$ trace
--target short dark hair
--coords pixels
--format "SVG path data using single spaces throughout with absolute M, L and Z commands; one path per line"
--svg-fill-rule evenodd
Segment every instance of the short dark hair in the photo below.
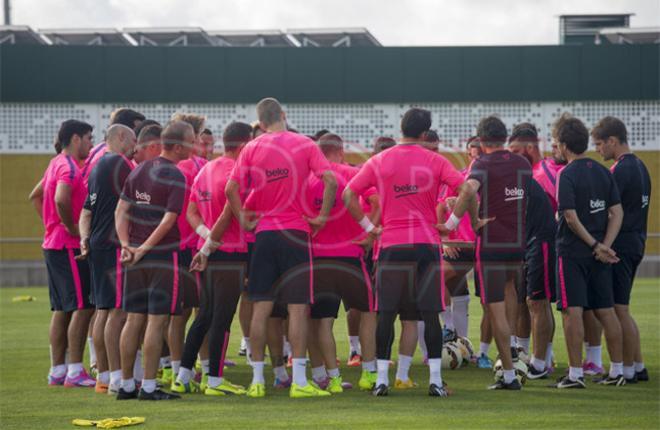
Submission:
M 578 155 L 583 153 L 588 149 L 589 133 L 585 125 L 580 119 L 573 117 L 568 117 L 559 123 L 556 132 L 556 137 L 559 143 L 566 145 L 567 149 L 573 153 Z
M 137 137 L 138 136 L 139 137 L 142 131 L 143 130 L 147 127 L 153 125 L 157 125 L 162 127 L 160 123 L 152 119 L 146 119 L 134 130 Z
M 318 140 L 318 145 L 324 155 L 331 154 L 343 149 L 343 139 L 339 136 L 335 134 L 331 133 L 324 133 Z
M 466 142 L 466 149 L 470 148 L 471 146 L 480 147 L 479 138 L 478 136 L 474 135 L 468 138 Z
M 324 135 L 330 133 L 330 131 L 326 129 L 322 129 L 318 131 L 311 137 L 313 139 L 311 140 L 317 141 Z
M 158 124 L 151 124 L 144 127 L 142 127 L 137 139 L 139 144 L 141 144 L 147 141 L 156 140 L 160 140 L 163 128 Z
M 432 121 L 431 120 L 431 113 L 427 110 L 419 108 L 410 108 L 403 116 L 401 122 L 401 130 L 404 137 L 413 138 L 419 138 L 422 134 L 430 129 Z
M 171 151 L 176 145 L 183 145 L 187 134 L 190 133 L 195 134 L 193 126 L 188 122 L 177 120 L 169 122 L 161 133 L 161 138 L 164 150 Z
M 374 148 L 373 150 L 374 154 L 377 154 L 396 145 L 396 141 L 392 137 L 386 136 L 380 136 L 375 139 L 374 144 Z
M 622 144 L 627 144 L 627 130 L 625 124 L 618 118 L 611 116 L 606 116 L 597 122 L 591 130 L 591 137 L 601 140 L 605 140 L 611 137 L 617 137 Z
M 212 131 L 208 128 L 206 128 L 200 133 L 202 134 L 211 135 L 211 136 L 213 135 Z
M 111 125 L 118 124 L 124 125 L 132 129 L 135 129 L 134 121 L 144 121 L 146 116 L 134 110 L 130 109 L 121 109 L 116 111 L 111 121 Z
M 510 143 L 517 140 L 521 142 L 538 144 L 538 131 L 535 125 L 529 122 L 526 122 L 515 125 L 514 127 L 508 141 Z
M 93 126 L 85 122 L 73 119 L 65 120 L 61 125 L 57 135 L 57 141 L 61 146 L 62 149 L 68 147 L 71 142 L 72 137 L 76 135 L 82 138 L 85 134 L 93 130 Z
M 234 150 L 238 148 L 243 144 L 252 140 L 252 127 L 248 124 L 243 122 L 233 121 L 224 130 L 222 138 L 225 150 Z
M 481 119 L 477 127 L 477 136 L 479 137 L 480 143 L 488 147 L 494 147 L 503 145 L 507 140 L 507 130 L 505 124 L 496 116 L 492 115 Z
M 421 137 L 424 142 L 431 143 L 439 143 L 440 139 L 438 133 L 434 130 L 429 130 L 425 132 L 424 132 Z

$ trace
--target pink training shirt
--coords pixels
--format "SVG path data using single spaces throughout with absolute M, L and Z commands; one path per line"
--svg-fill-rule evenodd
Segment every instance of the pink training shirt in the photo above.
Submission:
M 200 157 L 193 156 L 185 160 L 180 161 L 177 166 L 186 179 L 186 185 L 185 198 L 182 212 L 178 217 L 177 222 L 180 234 L 180 249 L 193 249 L 197 246 L 198 237 L 197 235 L 188 222 L 186 216 L 188 206 L 191 193 L 191 188 L 196 176 L 204 165 L 200 160 L 205 160 Z
M 92 148 L 82 167 L 81 172 L 82 177 L 85 188 L 89 187 L 88 186 L 88 181 L 91 173 L 94 167 L 105 153 L 108 152 L 108 147 L 105 142 L 101 142 Z
M 239 184 L 241 191 L 250 189 L 250 205 L 261 218 L 256 228 L 256 233 L 271 230 L 298 230 L 310 233 L 310 226 L 304 219 L 306 203 L 305 184 L 311 174 L 320 177 L 325 172 L 331 170 L 329 163 L 315 143 L 306 136 L 287 131 L 262 134 L 248 143 L 242 151 L 231 175 L 231 179 Z
M 78 223 L 87 193 L 82 177 L 80 168 L 72 157 L 64 154 L 59 154 L 51 160 L 44 174 L 43 181 L 43 204 L 42 213 L 45 230 L 43 249 L 49 249 L 80 248 L 80 237 L 71 235 L 67 232 L 57 212 L 55 201 L 56 188 L 58 184 L 67 184 L 71 190 L 71 206 L 74 224 Z
M 345 164 L 330 163 L 331 169 L 334 173 L 337 181 L 337 192 L 334 205 L 331 209 L 329 217 L 325 225 L 312 240 L 312 249 L 314 257 L 361 257 L 364 253 L 364 248 L 351 242 L 364 238 L 365 234 L 363 230 L 356 221 L 354 221 L 347 208 L 343 205 L 341 195 L 349 181 L 358 173 L 359 169 Z M 314 215 L 318 214 L 322 206 L 324 189 L 324 182 L 317 177 L 312 175 L 309 180 L 308 201 Z M 371 188 L 367 193 L 374 194 L 376 189 Z
M 225 188 L 235 164 L 235 160 L 225 157 L 219 157 L 208 163 L 201 169 L 192 186 L 190 201 L 195 203 L 206 226 L 211 229 L 221 214 L 226 203 Z M 237 219 L 233 216 L 231 223 L 221 239 L 223 243 L 219 250 L 225 252 L 247 252 L 246 234 L 241 230 Z M 201 249 L 205 239 L 199 238 L 197 242 L 197 249 Z
M 544 158 L 532 167 L 532 176 L 541 186 L 547 194 L 554 211 L 557 212 L 558 205 L 556 193 L 559 173 L 563 169 L 564 165 L 557 164 L 552 158 Z
M 440 244 L 440 235 L 435 226 L 437 222 L 436 205 L 441 185 L 447 184 L 453 192 L 463 181 L 463 177 L 446 158 L 418 145 L 404 145 L 400 144 L 371 158 L 347 185 L 354 193 L 361 194 L 371 186 L 375 186 L 380 197 L 382 226 L 381 248 L 404 244 Z
M 448 234 L 448 239 L 454 241 L 474 242 L 476 240 L 476 236 L 472 228 L 471 221 L 469 213 L 466 212 L 461 219 L 458 228 Z M 451 197 L 457 197 L 457 192 L 449 190 L 447 186 L 443 186 L 438 203 L 444 204 L 447 199 Z M 468 167 L 460 171 L 465 181 L 469 175 L 472 162 Z M 446 206 L 445 215 L 447 217 L 452 213 Z M 440 220 L 445 222 L 446 220 Z

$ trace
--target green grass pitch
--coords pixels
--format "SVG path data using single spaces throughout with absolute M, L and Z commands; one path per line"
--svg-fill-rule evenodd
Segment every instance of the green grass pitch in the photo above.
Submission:
M 453 397 L 446 399 L 429 398 L 426 392 L 427 370 L 417 354 L 411 372 L 412 377 L 421 387 L 408 391 L 392 391 L 387 398 L 375 398 L 356 389 L 325 399 L 290 400 L 286 391 L 269 390 L 265 399 L 250 399 L 242 397 L 208 398 L 201 395 L 189 395 L 180 401 L 152 403 L 133 401 L 119 402 L 110 396 L 94 394 L 92 389 L 53 387 L 45 385 L 49 364 L 48 341 L 49 304 L 47 288 L 0 288 L 0 429 L 72 429 L 71 420 L 75 418 L 97 418 L 129 416 L 145 416 L 147 420 L 143 428 L 162 429 L 263 428 L 452 428 L 456 429 L 493 428 L 633 428 L 660 428 L 660 280 L 637 280 L 634 290 L 632 308 L 641 332 L 645 359 L 651 378 L 650 382 L 622 387 L 602 387 L 589 383 L 587 390 L 554 390 L 547 388 L 548 380 L 527 382 L 522 392 L 490 392 L 485 389 L 492 380 L 492 371 L 468 367 L 453 371 L 443 370 L 443 376 L 455 392 Z M 237 354 L 240 332 L 235 320 L 228 356 L 239 363 L 238 367 L 227 369 L 226 376 L 233 382 L 248 385 L 251 377 L 251 370 Z M 560 323 L 554 343 L 559 375 L 566 368 L 566 354 Z M 347 352 L 346 324 L 342 314 L 336 325 L 338 352 L 344 362 Z M 470 334 L 474 342 L 478 341 L 478 324 L 481 313 L 478 302 L 474 299 L 471 303 Z M 356 383 L 359 371 L 342 367 L 344 379 Z M 12 303 L 12 297 L 25 294 L 35 295 L 38 301 Z M 267 380 L 272 383 L 272 373 L 268 367 Z M 497 353 L 492 346 L 491 358 Z M 607 354 L 603 354 L 608 367 Z

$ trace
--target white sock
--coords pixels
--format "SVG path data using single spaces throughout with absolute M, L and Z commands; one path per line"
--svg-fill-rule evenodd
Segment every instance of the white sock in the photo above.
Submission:
M 633 366 L 623 366 L 623 374 L 625 379 L 632 379 L 635 375 L 635 367 Z
M 428 357 L 428 352 L 427 347 L 425 341 L 424 333 L 425 329 L 425 325 L 424 321 L 418 321 L 417 326 L 418 324 L 418 344 L 423 357 L 426 358 Z
M 349 336 L 350 351 L 351 355 L 354 353 L 361 354 L 361 346 L 359 340 L 359 336 Z
M 247 356 L 250 357 L 252 352 L 251 345 L 249 337 L 244 337 L 243 340 L 245 341 L 246 351 Z
M 645 366 L 643 362 L 634 362 L 634 366 L 635 372 L 640 372 L 644 370 L 645 368 Z
M 125 379 L 121 379 L 120 386 L 123 391 L 128 392 L 132 392 L 136 390 L 135 381 L 133 378 L 131 378 L 127 380 Z
M 508 384 L 512 382 L 515 378 L 515 371 L 512 369 L 508 370 L 503 370 L 503 378 L 505 383 Z
M 377 370 L 378 372 L 376 386 L 384 384 L 387 386 L 389 385 L 388 371 L 389 369 L 389 360 L 385 360 L 377 359 Z
M 89 350 L 90 363 L 90 367 L 96 364 L 97 360 L 96 354 L 94 346 L 93 337 L 89 336 L 87 338 L 87 342 Z
M 470 297 L 469 295 L 464 295 L 462 296 L 452 297 L 452 306 L 451 304 L 453 321 L 456 331 L 457 335 L 461 337 L 468 337 L 468 327 L 469 315 L 468 311 L 469 307 Z
M 589 346 L 586 348 L 587 354 L 587 361 L 592 363 L 598 366 L 598 367 L 602 367 L 602 345 L 596 346 Z
M 372 372 L 376 371 L 376 360 L 371 360 L 373 361 L 363 361 L 362 364 L 362 369 L 367 371 Z
M 545 361 L 546 365 L 549 369 L 552 365 L 553 353 L 553 345 L 550 341 L 547 345 Z
M 569 379 L 573 381 L 577 381 L 579 377 L 580 378 L 583 378 L 583 371 L 582 367 L 569 367 Z
M 483 355 L 488 356 L 489 349 L 490 347 L 490 343 L 480 342 L 479 356 Z
M 204 374 L 208 375 L 210 367 L 210 363 L 209 359 L 204 359 L 206 360 L 200 360 L 201 362 L 202 370 L 203 374 Z
M 142 382 L 141 388 L 144 392 L 149 393 L 151 393 L 155 391 L 156 387 L 156 380 L 154 379 L 143 379 Z
M 340 372 L 338 368 L 333 368 L 335 369 L 329 369 L 328 368 L 327 373 L 330 378 L 335 378 L 340 376 Z
M 510 347 L 516 348 L 515 347 L 517 346 L 516 337 L 516 336 L 511 335 L 510 338 Z
M 102 384 L 109 384 L 110 378 L 110 373 L 109 371 L 105 371 L 103 372 L 99 372 L 97 376 L 97 381 L 101 383 Z
M 612 378 L 619 376 L 623 374 L 623 363 L 621 362 L 611 362 L 610 365 L 609 376 Z
M 142 366 L 142 350 L 138 349 L 136 354 L 136 358 L 134 364 L 133 374 L 135 379 L 138 380 L 142 380 L 144 377 L 144 370 Z
M 306 362 L 307 362 L 306 358 L 292 358 L 292 371 L 293 383 L 297 384 L 298 386 L 303 387 L 307 385 L 306 368 Z
M 264 370 L 264 361 L 258 362 L 253 361 L 252 360 L 251 365 L 253 369 L 253 375 L 252 384 L 258 384 L 256 383 L 264 384 L 265 382 L 263 370 Z
M 413 357 L 405 355 L 399 354 L 398 357 L 398 362 L 396 375 L 396 379 L 403 381 L 407 381 L 409 378 L 409 371 L 412 361 Z
M 164 368 L 169 367 L 171 367 L 171 360 L 170 356 L 160 357 L 160 367 Z
M 538 371 L 542 371 L 544 370 L 546 366 L 546 362 L 543 360 L 538 359 L 534 356 L 531 361 L 530 364 Z
M 526 338 L 516 337 L 516 346 L 522 348 L 524 352 L 528 354 L 529 352 L 530 338 Z
M 429 368 L 430 374 L 429 384 L 435 384 L 439 387 L 442 387 L 441 366 L 441 358 L 432 358 L 428 360 L 429 364 Z
M 443 322 L 444 328 L 448 330 L 455 330 L 453 318 L 453 314 L 451 308 L 452 307 L 450 307 L 445 310 L 446 311 L 440 312 L 440 316 Z
M 289 376 L 287 372 L 285 365 L 273 368 L 273 372 L 276 378 L 283 382 L 288 380 Z
M 121 370 L 117 370 L 115 371 L 111 371 L 110 374 L 110 385 L 114 386 L 115 387 L 119 386 L 121 383 Z
M 181 361 L 179 360 L 172 360 L 171 363 L 172 370 L 174 375 L 178 375 L 179 369 L 180 369 Z
M 221 385 L 223 381 L 223 378 L 221 377 L 217 377 L 209 376 L 208 379 L 208 386 L 215 388 Z
M 312 368 L 312 379 L 316 382 L 325 380 L 327 378 L 328 374 L 327 374 L 325 366 L 322 366 L 324 365 Z
M 176 380 L 183 384 L 185 384 L 189 383 L 191 378 L 192 378 L 193 372 L 191 369 L 183 368 L 185 367 L 180 367 L 176 377 Z
M 50 375 L 58 378 L 64 376 L 67 372 L 67 365 L 65 364 L 62 364 L 51 367 L 50 371 Z
M 83 364 L 81 363 L 70 363 L 67 368 L 67 377 L 72 378 L 74 378 L 78 376 L 83 370 Z

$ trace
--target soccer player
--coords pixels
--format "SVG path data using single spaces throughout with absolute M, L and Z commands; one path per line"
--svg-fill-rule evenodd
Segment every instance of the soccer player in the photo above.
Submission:
M 206 164 L 200 171 L 193 183 L 187 217 L 192 228 L 203 233 L 197 245 L 200 250 L 195 256 L 191 264 L 191 269 L 202 272 L 209 266 L 204 276 L 203 288 L 200 297 L 200 309 L 187 335 L 181 366 L 172 387 L 173 391 L 183 393 L 195 391 L 197 387 L 192 378 L 194 362 L 208 332 L 209 356 L 210 360 L 206 362 L 204 372 L 208 377 L 208 382 L 202 380 L 202 389 L 207 396 L 223 396 L 229 394 L 246 394 L 243 387 L 232 384 L 223 377 L 223 371 L 231 324 L 243 286 L 247 268 L 248 258 L 246 237 L 228 207 L 224 213 L 225 217 L 220 221 L 226 202 L 224 191 L 227 181 L 242 148 L 251 138 L 251 128 L 249 124 L 238 122 L 231 122 L 226 128 L 223 135 L 225 154 Z M 209 228 L 217 224 L 218 234 L 224 244 L 213 253 L 203 244 L 210 233 Z
M 35 207 L 41 208 L 41 216 L 45 229 L 43 249 L 48 275 L 49 292 L 52 314 L 50 326 L 51 367 L 48 377 L 48 385 L 63 385 L 67 387 L 93 387 L 96 381 L 89 376 L 83 367 L 82 361 L 89 323 L 94 309 L 90 301 L 90 282 L 89 267 L 86 261 L 80 261 L 76 259 L 80 252 L 80 241 L 78 223 L 86 194 L 79 166 L 88 155 L 92 145 L 92 126 L 84 122 L 76 120 L 67 120 L 62 123 L 58 132 L 58 140 L 62 148 L 61 153 L 52 159 L 41 181 L 43 193 L 35 193 Z M 65 364 L 65 356 L 68 349 L 69 365 Z
M 137 144 L 133 158 L 134 165 L 138 165 L 143 162 L 151 160 L 158 157 L 162 151 L 162 142 L 161 140 L 162 128 L 158 123 L 142 127 L 137 135 Z
M 266 323 L 276 301 L 286 304 L 289 316 L 289 339 L 293 349 L 293 380 L 290 391 L 290 397 L 310 397 L 331 395 L 308 383 L 306 376 L 306 346 L 309 304 L 312 299 L 313 278 L 310 243 L 311 230 L 318 231 L 324 224 L 334 200 L 337 184 L 329 164 L 312 139 L 286 130 L 286 115 L 278 101 L 268 97 L 257 104 L 258 125 L 267 132 L 246 145 L 238 159 L 226 188 L 227 198 L 234 214 L 238 218 L 245 230 L 250 231 L 256 227 L 256 237 L 249 275 L 248 288 L 250 299 L 254 302 L 250 333 L 252 352 L 253 379 L 246 395 L 253 397 L 263 397 L 265 393 L 263 370 Z M 311 173 L 324 179 L 324 192 L 322 206 L 319 216 L 305 219 L 303 185 Z M 248 219 L 241 203 L 240 191 L 250 189 L 257 218 Z
M 312 328 L 309 339 L 310 358 L 313 378 L 318 385 L 332 393 L 339 393 L 343 391 L 343 383 L 336 360 L 336 342 L 332 331 L 334 322 L 337 317 L 341 299 L 345 302 L 349 309 L 356 309 L 360 314 L 360 343 L 363 361 L 363 371 L 358 385 L 370 390 L 375 382 L 376 369 L 375 354 L 375 339 L 376 317 L 373 301 L 370 276 L 364 259 L 365 249 L 358 244 L 365 235 L 361 228 L 341 203 L 341 195 L 346 185 L 357 173 L 358 169 L 344 163 L 343 141 L 337 134 L 325 133 L 318 140 L 318 145 L 329 162 L 338 184 L 336 202 L 331 211 L 326 225 L 312 240 L 312 252 L 314 256 L 314 284 L 315 301 L 311 308 Z M 309 185 L 308 201 L 314 214 L 320 211 L 323 198 L 324 188 L 323 181 L 312 176 Z M 366 200 L 378 199 L 374 187 L 363 195 Z
M 516 324 L 518 308 L 516 286 L 521 281 L 525 242 L 525 216 L 528 194 L 528 184 L 531 177 L 531 165 L 523 158 L 504 149 L 507 138 L 506 125 L 496 116 L 488 116 L 479 122 L 477 129 L 483 155 L 473 163 L 465 186 L 460 193 L 452 215 L 445 224 L 451 230 L 455 229 L 468 206 L 479 192 L 481 197 L 479 208 L 485 226 L 482 231 L 471 212 L 473 228 L 477 233 L 475 256 L 475 266 L 482 304 L 486 304 L 487 312 L 503 366 L 503 375 L 489 389 L 521 390 L 522 386 L 515 376 L 513 361 L 517 356 L 512 331 Z
M 162 154 L 157 158 L 142 163 L 127 177 L 115 214 L 117 236 L 121 245 L 121 261 L 126 267 L 123 303 L 123 310 L 129 315 L 121 333 L 120 346 L 122 374 L 121 387 L 117 396 L 118 400 L 137 398 L 144 400 L 166 400 L 180 398 L 175 394 L 166 393 L 156 387 L 156 376 L 163 339 L 163 333 L 171 316 L 180 313 L 182 300 L 179 285 L 178 253 L 180 236 L 176 223 L 183 206 L 185 191 L 185 178 L 175 164 L 189 157 L 194 141 L 194 131 L 189 124 L 179 121 L 168 123 L 162 134 Z M 144 378 L 138 395 L 133 377 L 133 369 L 141 332 L 146 323 L 143 348 L 144 364 Z
M 630 151 L 626 127 L 620 119 L 609 116 L 600 120 L 591 130 L 591 136 L 598 152 L 605 161 L 612 160 L 616 161 L 611 170 L 619 191 L 624 214 L 621 230 L 612 246 L 620 261 L 612 266 L 614 293 L 614 308 L 621 324 L 623 340 L 623 372 L 627 383 L 648 380 L 648 373 L 643 363 L 638 326 L 629 311 L 630 296 L 637 268 L 644 255 L 651 190 L 651 180 L 647 169 L 643 162 Z
M 440 238 L 437 228 L 436 203 L 440 187 L 446 183 L 453 191 L 463 183 L 463 179 L 450 162 L 440 155 L 432 153 L 420 145 L 421 135 L 431 127 L 431 115 L 429 111 L 413 107 L 405 113 L 401 121 L 402 138 L 399 144 L 369 159 L 354 178 L 348 184 L 343 194 L 344 201 L 353 217 L 372 238 L 380 231 L 364 215 L 356 196 L 375 186 L 381 199 L 382 217 L 382 235 L 379 242 L 380 247 L 376 272 L 376 292 L 378 317 L 376 339 L 378 373 L 373 395 L 384 396 L 388 394 L 388 372 L 392 341 L 394 336 L 394 322 L 398 313 L 401 320 L 413 321 L 415 327 L 420 315 L 425 324 L 425 337 L 428 350 L 430 374 L 428 395 L 444 397 L 449 395 L 441 376 L 442 330 L 438 313 L 444 309 L 444 284 L 440 254 Z
M 209 128 L 205 128 L 200 135 L 198 142 L 198 144 L 195 149 L 195 152 L 197 156 L 206 160 L 212 159 L 213 155 L 215 142 L 215 138 L 212 132 Z
M 116 236 L 114 214 L 123 186 L 133 166 L 130 160 L 133 156 L 137 142 L 133 130 L 123 125 L 116 124 L 109 127 L 106 132 L 106 143 L 108 150 L 95 165 L 89 177 L 87 198 L 80 219 L 81 255 L 87 257 L 89 262 L 96 315 L 93 329 L 94 347 L 96 352 L 97 378 L 95 390 L 97 393 L 118 392 L 121 376 L 121 369 L 119 349 L 119 339 L 125 316 L 121 309 L 123 289 L 123 273 L 120 258 L 121 249 Z
M 557 235 L 558 307 L 562 312 L 570 368 L 569 373 L 557 382 L 555 388 L 586 388 L 583 377 L 582 358 L 582 341 L 584 337 L 582 315 L 584 308 L 592 309 L 604 329 L 611 361 L 610 374 L 601 380 L 601 384 L 621 386 L 626 383 L 623 373 L 623 346 L 621 326 L 614 310 L 614 305 L 611 264 L 620 261 L 611 247 L 621 227 L 623 212 L 616 183 L 607 169 L 584 154 L 588 147 L 589 132 L 579 119 L 564 114 L 555 125 L 555 133 L 562 156 L 568 163 L 560 175 L 558 186 L 559 225 Z

